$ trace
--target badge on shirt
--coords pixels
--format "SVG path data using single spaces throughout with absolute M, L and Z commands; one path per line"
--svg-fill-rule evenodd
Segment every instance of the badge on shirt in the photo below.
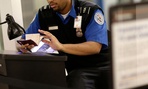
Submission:
M 104 23 L 104 16 L 101 14 L 103 13 L 97 12 L 94 17 L 95 21 L 100 25 L 103 25 Z
M 81 28 L 82 20 L 82 16 L 77 16 L 74 21 L 74 28 Z
M 74 28 L 76 28 L 76 36 L 78 37 L 82 37 L 83 35 L 81 27 L 82 21 L 82 16 L 77 16 L 74 21 Z
M 83 35 L 82 29 L 80 28 L 76 28 L 76 36 L 78 37 L 82 37 Z

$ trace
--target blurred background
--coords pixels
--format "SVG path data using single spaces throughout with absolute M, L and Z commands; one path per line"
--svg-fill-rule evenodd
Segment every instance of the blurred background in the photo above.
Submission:
M 26 29 L 29 25 L 33 19 L 36 13 L 40 7 L 47 4 L 47 0 L 0 0 L 0 22 L 3 22 L 5 19 L 5 15 L 8 13 L 12 14 L 14 17 L 16 21 L 17 22 L 21 25 Z M 105 14 L 105 18 L 107 22 L 108 25 L 109 20 L 108 22 L 109 17 L 108 19 L 109 12 L 109 8 L 114 5 L 128 3 L 136 3 L 148 1 L 148 0 L 89 0 L 87 1 L 91 1 L 97 4 L 103 9 Z M 0 28 L 0 50 L 16 50 L 15 45 L 15 40 L 13 41 L 9 41 L 7 38 L 7 30 L 3 30 L 3 29 L 7 29 L 7 25 L 1 25 Z

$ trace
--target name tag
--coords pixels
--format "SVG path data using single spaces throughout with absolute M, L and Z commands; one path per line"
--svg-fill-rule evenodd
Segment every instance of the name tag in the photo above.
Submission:
M 48 30 L 58 30 L 58 26 L 50 26 L 49 28 L 48 26 Z

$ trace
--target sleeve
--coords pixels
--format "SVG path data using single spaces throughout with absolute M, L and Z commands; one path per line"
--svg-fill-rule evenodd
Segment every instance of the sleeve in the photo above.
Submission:
M 106 49 L 108 46 L 108 40 L 107 29 L 107 25 L 103 14 L 101 10 L 96 10 L 87 27 L 86 26 L 85 36 L 87 41 L 94 41 L 99 43 L 102 44 L 102 49 Z
M 36 14 L 36 15 L 29 26 L 26 30 L 26 34 L 36 33 L 38 33 L 38 29 L 40 29 L 39 20 L 38 14 Z M 25 33 L 23 36 L 22 34 L 22 39 L 25 39 Z

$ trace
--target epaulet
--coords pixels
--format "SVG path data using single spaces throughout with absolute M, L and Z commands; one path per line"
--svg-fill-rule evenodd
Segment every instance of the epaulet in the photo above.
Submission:
M 43 11 L 51 8 L 50 7 L 49 5 L 48 5 L 44 5 L 46 6 L 43 6 L 38 10 Z
M 79 1 L 75 0 L 78 2 L 75 2 L 75 7 L 78 7 L 76 9 L 78 10 L 80 14 L 85 13 L 87 14 L 90 13 L 91 8 L 92 9 L 96 9 L 94 8 L 99 9 L 102 11 L 103 14 L 103 11 L 100 6 L 92 2 L 85 1 L 77 0 Z

